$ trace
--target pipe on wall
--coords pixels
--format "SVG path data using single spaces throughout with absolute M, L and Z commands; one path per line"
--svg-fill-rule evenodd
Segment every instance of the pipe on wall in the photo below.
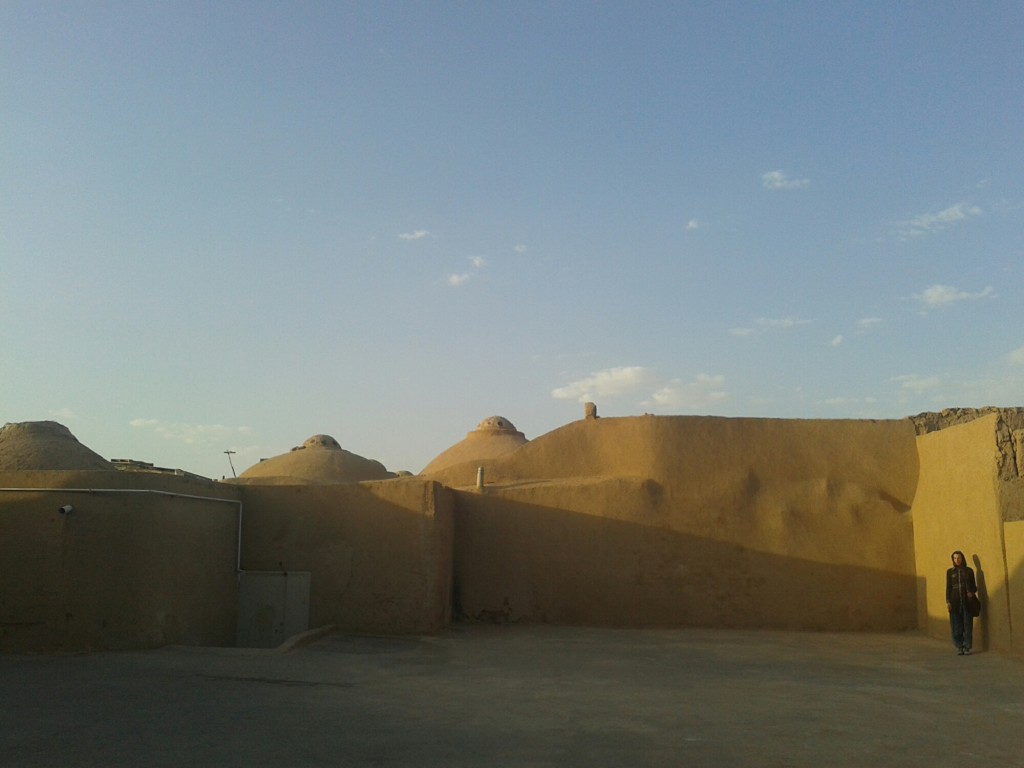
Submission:
M 233 504 L 238 506 L 237 519 L 236 574 L 242 574 L 241 560 L 243 509 L 243 501 L 217 497 L 186 494 L 150 489 L 94 488 L 21 488 L 1 487 L 0 492 L 43 493 L 74 493 L 149 494 L 204 501 Z M 66 505 L 59 510 L 65 514 L 72 511 L 70 505 Z

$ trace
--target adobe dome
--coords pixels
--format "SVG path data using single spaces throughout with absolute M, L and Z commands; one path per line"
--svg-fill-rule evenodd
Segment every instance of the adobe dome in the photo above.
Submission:
M 394 477 L 380 462 L 362 457 L 343 449 L 334 437 L 324 434 L 317 434 L 305 440 L 301 446 L 294 447 L 287 453 L 263 460 L 243 472 L 238 479 L 257 483 L 266 482 L 271 484 L 300 483 L 333 483 L 388 479 Z
M 492 416 L 484 419 L 478 424 L 474 432 L 507 432 L 516 434 L 520 434 L 509 420 L 500 416 Z
M 511 421 L 501 416 L 492 416 L 482 420 L 473 431 L 469 432 L 464 439 L 434 458 L 420 473 L 424 475 L 461 463 L 496 458 L 512 452 L 528 442 L 523 433 L 518 431 Z
M 324 448 L 334 450 L 343 450 L 337 440 L 328 435 L 319 434 L 311 437 L 304 441 L 303 446 L 291 449 L 294 451 L 303 448 Z
M 0 470 L 7 471 L 36 470 L 66 471 L 83 470 L 113 470 L 114 466 L 98 454 L 79 442 L 65 425 L 52 421 L 30 421 L 5 424 L 0 430 Z

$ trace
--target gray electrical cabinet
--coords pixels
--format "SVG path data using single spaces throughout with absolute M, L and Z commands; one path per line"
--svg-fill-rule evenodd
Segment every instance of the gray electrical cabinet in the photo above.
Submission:
M 309 603 L 311 576 L 309 572 L 244 571 L 240 573 L 237 647 L 272 648 L 279 646 L 289 638 L 309 630 Z

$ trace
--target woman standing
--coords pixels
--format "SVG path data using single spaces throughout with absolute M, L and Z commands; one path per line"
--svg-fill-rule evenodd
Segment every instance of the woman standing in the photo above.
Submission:
M 953 566 L 946 571 L 946 603 L 949 614 L 952 639 L 959 655 L 970 655 L 972 646 L 973 616 L 968 606 L 969 600 L 977 599 L 977 589 L 974 571 L 967 565 L 962 551 L 956 550 L 951 556 Z

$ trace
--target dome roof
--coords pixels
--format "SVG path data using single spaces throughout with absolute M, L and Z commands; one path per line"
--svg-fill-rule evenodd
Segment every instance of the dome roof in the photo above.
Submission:
M 464 439 L 437 456 L 420 473 L 429 474 L 453 465 L 468 462 L 496 458 L 512 452 L 528 442 L 523 433 L 518 431 L 509 419 L 501 416 L 492 416 L 482 420 L 473 431 L 469 432 Z
M 319 434 L 311 437 L 304 441 L 301 447 L 292 448 L 293 451 L 308 448 L 323 448 L 331 450 L 343 450 L 341 446 L 336 439 L 329 435 Z
M 294 447 L 287 453 L 264 460 L 244 471 L 238 479 L 244 481 L 278 483 L 331 483 L 386 479 L 394 477 L 380 462 L 362 457 L 343 449 L 336 439 L 327 434 L 317 434 L 305 440 L 301 446 Z
M 114 466 L 98 454 L 79 442 L 67 427 L 54 421 L 30 421 L 5 424 L 0 430 L 0 470 L 10 471 L 31 470 L 113 470 Z
M 477 426 L 474 432 L 506 432 L 514 434 L 521 434 L 509 420 L 501 416 L 491 416 L 482 420 Z

